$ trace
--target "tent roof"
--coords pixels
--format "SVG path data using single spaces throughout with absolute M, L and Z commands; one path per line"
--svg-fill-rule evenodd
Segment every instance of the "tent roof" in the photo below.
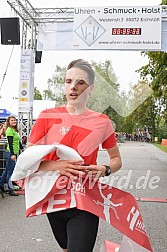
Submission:
M 17 119 L 17 116 L 13 114 L 9 111 L 5 109 L 0 109 L 0 119 L 5 119 L 9 116 L 12 115 L 16 117 Z
M 34 100 L 33 105 L 33 119 L 35 120 L 39 115 L 41 111 L 45 109 L 54 108 L 55 106 L 55 101 L 38 100 Z M 1 111 L 4 107 L 10 114 L 17 115 L 16 118 L 18 118 L 18 103 L 18 99 L 6 99 L 0 98 L 0 109 Z M 5 120 L 4 118 L 3 120 Z

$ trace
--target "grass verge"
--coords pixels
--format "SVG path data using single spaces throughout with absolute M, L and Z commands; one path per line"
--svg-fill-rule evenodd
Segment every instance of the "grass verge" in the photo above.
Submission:
M 167 146 L 164 146 L 158 143 L 153 143 L 154 145 L 155 146 L 161 150 L 167 153 Z

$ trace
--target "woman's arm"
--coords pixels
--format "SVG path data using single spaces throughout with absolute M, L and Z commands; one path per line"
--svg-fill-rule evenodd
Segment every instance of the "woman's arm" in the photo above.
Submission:
M 120 153 L 118 148 L 116 144 L 114 147 L 107 149 L 107 151 L 109 155 L 110 160 L 108 164 L 107 163 L 103 165 L 91 165 L 91 164 L 88 166 L 82 166 L 83 170 L 85 170 L 86 173 L 91 173 L 89 174 L 93 177 L 96 177 L 97 179 L 106 175 L 106 167 L 104 166 L 109 166 L 111 170 L 111 173 L 113 173 L 117 171 L 121 168 L 122 164 Z
M 13 144 L 13 136 L 7 136 L 7 138 L 9 146 L 10 151 L 12 155 L 14 155 Z
M 122 166 L 122 162 L 119 150 L 117 145 L 115 145 L 115 146 L 109 149 L 107 149 L 108 155 L 109 153 L 110 160 L 109 165 L 111 168 L 111 173 L 117 172 L 121 167 Z
M 9 148 L 11 155 L 11 159 L 12 161 L 16 160 L 16 155 L 14 154 L 13 143 L 13 136 L 7 136 L 8 144 L 9 144 Z

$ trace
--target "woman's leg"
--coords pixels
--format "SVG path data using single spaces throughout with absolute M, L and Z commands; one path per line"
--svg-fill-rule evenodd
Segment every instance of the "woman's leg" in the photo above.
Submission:
M 67 227 L 67 238 L 68 236 L 67 251 L 70 252 L 92 252 L 93 250 L 96 239 L 98 229 L 99 219 L 97 216 L 91 213 L 84 211 L 76 209 L 76 214 L 73 216 L 71 218 L 68 222 Z
M 9 191 L 13 191 L 13 185 L 11 180 L 11 176 L 13 172 L 15 165 L 16 162 L 11 160 L 11 154 L 10 152 L 6 152 L 5 154 L 6 160 L 6 169 L 7 173 L 6 177 L 6 181 L 8 184 Z
M 4 183 L 6 182 L 7 172 L 6 167 L 2 174 L 0 181 L 0 187 L 4 187 Z
M 67 251 L 67 233 L 66 231 L 67 221 L 65 217 L 66 217 L 66 211 L 68 211 L 69 210 L 65 210 L 61 211 L 50 213 L 47 214 L 48 219 L 54 236 L 59 245 L 63 250 L 65 252 Z
M 1 187 L 3 187 L 5 182 L 7 182 L 7 176 L 8 170 L 10 159 L 10 153 L 6 151 L 5 153 L 5 157 L 6 161 L 5 169 L 1 177 L 0 184 Z
M 60 211 L 47 214 L 48 219 L 52 229 L 54 235 L 59 245 L 62 249 L 65 252 L 92 252 L 96 239 L 98 229 L 99 219 L 97 216 L 91 213 L 85 211 L 79 210 L 76 208 L 74 208 L 61 211 Z

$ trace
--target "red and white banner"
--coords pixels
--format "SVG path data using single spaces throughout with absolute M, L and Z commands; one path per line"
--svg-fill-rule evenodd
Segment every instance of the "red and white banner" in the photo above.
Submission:
M 102 245 L 101 252 L 117 251 L 122 252 L 152 252 L 152 250 L 142 217 L 135 198 L 129 193 L 96 181 L 89 177 L 80 177 L 74 180 L 70 180 L 65 176 L 61 176 L 56 172 L 51 172 L 37 171 L 37 164 L 39 164 L 39 156 L 35 155 L 36 159 L 34 157 L 34 147 L 43 153 L 42 154 L 46 155 L 50 149 L 56 148 L 60 147 L 59 152 L 65 156 L 65 152 L 69 154 L 73 152 L 74 155 L 71 154 L 71 158 L 75 158 L 75 153 L 68 147 L 48 145 L 44 147 L 40 146 L 34 146 L 30 147 L 19 156 L 14 172 L 12 176 L 12 180 L 19 180 L 25 177 L 25 187 L 26 209 L 26 217 L 34 216 L 50 212 L 57 211 L 74 207 L 93 213 L 103 219 L 124 234 L 121 246 L 115 244 L 113 248 L 113 244 L 107 241 Z M 32 159 L 30 159 L 30 153 L 34 159 L 34 166 L 32 163 Z M 21 166 L 24 171 L 22 174 L 21 172 Z M 27 174 L 25 175 L 25 171 L 27 168 Z
M 100 252 L 119 252 L 120 245 L 112 242 L 110 242 L 106 240 L 102 243 L 100 250 Z

